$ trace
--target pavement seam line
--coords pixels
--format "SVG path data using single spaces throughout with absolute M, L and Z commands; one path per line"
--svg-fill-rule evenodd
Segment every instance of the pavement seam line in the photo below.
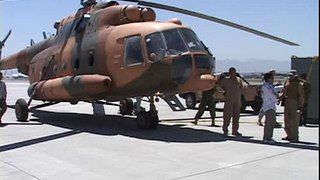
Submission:
M 253 160 L 245 162 L 239 163 L 238 163 L 231 165 L 215 169 L 201 172 L 188 175 L 171 179 L 168 180 L 179 180 L 187 178 L 195 177 L 196 176 L 201 175 L 218 171 L 222 170 L 227 169 L 238 166 L 243 165 L 249 164 L 264 160 L 269 159 L 271 159 L 280 156 L 296 152 L 300 151 L 302 150 L 294 150 L 290 151 L 274 155 L 265 157 L 263 158 Z
M 31 174 L 16 166 L 8 162 L 1 160 L 0 161 L 15 169 L 25 174 L 38 180 L 42 180 L 36 176 Z

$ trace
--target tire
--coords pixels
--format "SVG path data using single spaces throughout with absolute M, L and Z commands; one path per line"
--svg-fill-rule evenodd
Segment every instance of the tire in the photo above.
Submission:
M 262 101 L 261 97 L 256 96 L 255 99 L 253 106 L 252 104 L 251 107 L 254 111 L 256 113 L 258 113 L 260 110 L 262 106 Z
M 137 127 L 140 129 L 148 129 L 150 126 L 150 120 L 148 115 L 147 112 L 140 112 L 137 116 L 137 121 L 136 119 Z
M 153 115 L 150 111 L 148 112 L 140 112 L 137 116 L 137 127 L 140 129 L 156 129 L 158 126 L 159 122 L 159 118 L 157 114 L 155 115 Z
M 240 112 L 245 112 L 246 110 L 246 108 L 247 104 L 246 106 L 246 101 L 244 97 L 242 95 L 241 98 L 241 103 Z
M 194 109 L 196 105 L 196 99 L 194 94 L 192 93 L 188 93 L 190 94 L 187 94 L 185 98 L 186 106 L 186 107 L 190 109 Z
M 28 105 L 26 101 L 23 99 L 21 98 L 17 100 L 15 104 L 15 111 L 16 117 L 18 121 L 27 121 L 28 117 Z
M 127 98 L 122 100 L 121 99 L 120 104 L 119 113 L 123 115 L 132 115 L 133 113 L 133 100 L 129 98 Z

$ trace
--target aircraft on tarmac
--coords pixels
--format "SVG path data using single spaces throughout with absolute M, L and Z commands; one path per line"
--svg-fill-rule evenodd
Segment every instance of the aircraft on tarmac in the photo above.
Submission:
M 28 120 L 28 110 L 64 102 L 75 104 L 80 101 L 108 104 L 113 101 L 120 101 L 120 114 L 132 114 L 134 105 L 131 98 L 147 97 L 150 104 L 149 111 L 141 111 L 137 113 L 137 126 L 142 129 L 153 129 L 157 127 L 159 120 L 155 104 L 157 97 L 162 95 L 180 93 L 203 90 L 212 88 L 216 81 L 212 75 L 215 67 L 215 59 L 209 50 L 191 29 L 184 25 L 177 19 L 172 19 L 166 22 L 156 21 L 156 12 L 149 7 L 177 12 L 197 17 L 229 26 L 290 45 L 298 45 L 292 42 L 237 24 L 214 17 L 166 5 L 144 1 L 130 0 L 125 1 L 138 3 L 135 5 L 122 5 L 115 1 L 103 2 L 98 3 L 94 0 L 81 0 L 82 7 L 74 14 L 54 23 L 56 34 L 30 46 L 8 57 L 1 59 L 0 64 L 0 70 L 17 68 L 19 72 L 29 76 L 30 84 L 28 90 L 29 100 L 17 99 L 15 106 L 16 118 L 21 121 Z M 30 107 L 32 99 L 44 101 L 42 105 Z

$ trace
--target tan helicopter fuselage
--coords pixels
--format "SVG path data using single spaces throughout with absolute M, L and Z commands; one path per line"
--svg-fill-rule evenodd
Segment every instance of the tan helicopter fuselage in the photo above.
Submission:
M 0 69 L 18 68 L 20 73 L 28 74 L 30 81 L 29 95 L 34 99 L 40 100 L 59 101 L 97 100 L 101 99 L 110 100 L 119 100 L 126 97 L 143 96 L 153 95 L 157 93 L 177 93 L 202 90 L 212 88 L 216 82 L 210 74 L 214 67 L 214 60 L 205 49 L 168 53 L 166 49 L 158 52 L 151 52 L 149 45 L 153 43 L 152 34 L 158 33 L 156 37 L 163 37 L 162 32 L 183 33 L 187 35 L 194 33 L 191 29 L 183 25 L 177 20 L 165 22 L 156 22 L 153 10 L 134 6 L 116 5 L 102 8 L 94 7 L 80 10 L 74 15 L 61 20 L 57 29 L 57 34 L 2 60 L 0 65 Z M 139 59 L 130 60 L 130 48 L 139 50 Z M 198 41 L 195 42 L 185 42 L 184 46 L 190 49 L 196 46 L 203 47 Z M 139 42 L 140 46 L 130 47 L 130 42 Z M 167 46 L 171 45 L 167 41 Z

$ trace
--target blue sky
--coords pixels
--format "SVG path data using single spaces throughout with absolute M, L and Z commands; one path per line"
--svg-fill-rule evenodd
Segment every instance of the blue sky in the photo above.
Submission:
M 152 2 L 166 4 L 206 14 L 244 25 L 300 44 L 300 46 L 296 47 L 286 45 L 245 32 L 222 25 L 197 18 L 172 12 L 155 9 L 157 14 L 157 20 L 162 21 L 177 17 L 186 25 L 192 28 L 210 49 L 218 60 L 237 60 L 241 61 L 254 60 L 258 63 L 262 63 L 267 60 L 284 61 L 290 61 L 291 56 L 294 55 L 303 57 L 319 55 L 319 0 L 212 0 L 153 0 Z M 36 43 L 42 40 L 42 31 L 54 33 L 53 25 L 55 21 L 74 13 L 80 6 L 80 0 L 9 0 L 5 1 L 0 1 L 0 38 L 2 39 L 9 30 L 12 29 L 12 33 L 3 50 L 3 56 L 6 56 L 22 49 L 29 45 L 31 37 Z M 119 2 L 123 4 L 128 4 L 125 2 Z

